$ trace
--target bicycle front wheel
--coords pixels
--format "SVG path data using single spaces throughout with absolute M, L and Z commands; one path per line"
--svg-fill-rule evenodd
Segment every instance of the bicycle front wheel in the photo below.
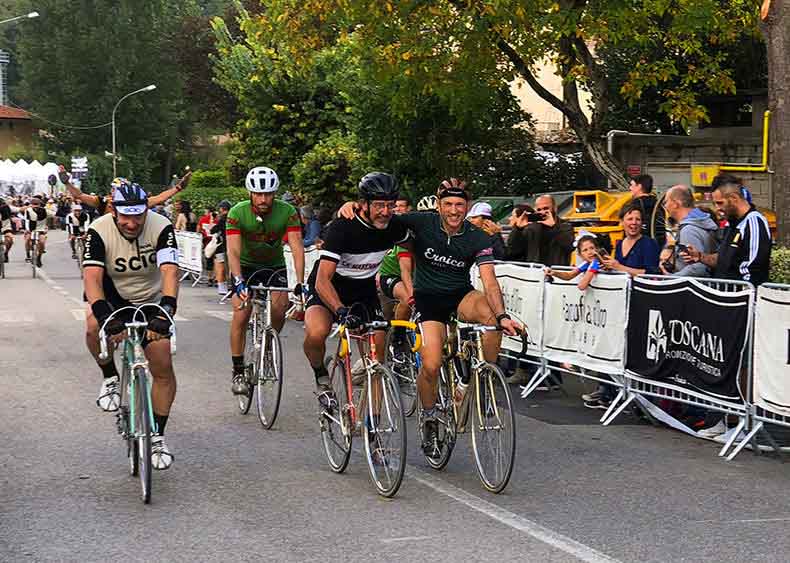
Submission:
M 515 419 L 509 387 L 504 375 L 499 367 L 489 362 L 478 366 L 474 391 L 472 431 L 472 444 L 477 470 L 484 487 L 490 492 L 499 493 L 507 486 L 513 469 L 515 454 Z
M 402 403 L 404 408 L 405 416 L 410 416 L 415 412 L 418 400 L 416 382 L 418 370 L 416 353 L 412 351 L 410 343 L 412 334 L 407 333 L 405 342 L 396 345 L 394 341 L 395 327 L 391 327 L 387 334 L 386 341 L 386 357 L 385 362 L 399 384 Z
M 135 434 L 139 468 L 139 476 L 141 485 L 142 499 L 145 504 L 150 503 L 151 495 L 152 468 L 151 449 L 151 418 L 152 414 L 148 390 L 148 373 L 143 367 L 135 368 L 135 396 L 136 400 L 135 413 L 136 430 Z
M 344 472 L 349 462 L 351 452 L 352 434 L 352 425 L 350 409 L 348 404 L 345 368 L 344 362 L 337 359 L 327 358 L 327 367 L 330 377 L 330 383 L 334 397 L 333 402 L 329 408 L 322 408 L 319 414 L 322 440 L 327 458 L 331 469 L 338 474 Z
M 31 261 L 32 271 L 32 275 L 33 279 L 37 279 L 37 266 L 36 266 L 38 259 L 38 251 L 37 242 L 34 241 L 33 246 L 31 253 L 32 260 Z
M 264 352 L 260 357 L 257 385 L 257 401 L 258 417 L 264 429 L 271 429 L 276 419 L 280 405 L 283 380 L 283 364 L 281 343 L 278 332 L 270 327 L 264 333 Z
M 246 335 L 244 355 L 245 366 L 244 372 L 249 391 L 245 394 L 236 395 L 237 403 L 238 408 L 241 414 L 247 414 L 252 404 L 253 394 L 255 390 L 254 386 L 259 379 L 261 363 L 260 359 L 261 343 L 257 341 L 262 338 L 262 333 L 257 311 L 254 310 L 250 318 L 248 331 Z
M 78 238 L 75 243 L 75 250 L 76 250 L 78 266 L 80 271 L 80 277 L 83 278 L 83 243 L 81 238 Z
M 445 468 L 451 457 L 456 442 L 457 430 L 455 411 L 453 403 L 453 388 L 451 383 L 454 373 L 451 361 L 447 361 L 442 366 L 440 370 L 436 408 L 438 412 L 438 432 L 440 448 L 439 455 L 435 457 L 425 456 L 426 461 L 434 470 L 441 470 Z
M 366 416 L 366 428 L 367 436 L 364 442 L 366 456 L 371 478 L 379 494 L 390 499 L 396 494 L 401 484 L 406 464 L 406 424 L 405 415 L 401 400 L 399 380 L 386 367 L 378 366 L 370 379 L 372 384 L 368 392 L 368 404 Z

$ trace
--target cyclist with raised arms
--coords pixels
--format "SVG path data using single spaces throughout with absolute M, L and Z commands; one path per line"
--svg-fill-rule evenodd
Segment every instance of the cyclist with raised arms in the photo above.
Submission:
M 173 227 L 167 218 L 149 211 L 146 194 L 138 184 L 130 183 L 121 186 L 113 192 L 112 211 L 93 222 L 87 231 L 83 256 L 85 297 L 90 305 L 86 316 L 86 344 L 105 377 L 96 404 L 108 413 L 119 409 L 119 375 L 113 359 L 100 360 L 99 330 L 116 309 L 157 302 L 173 317 L 176 311 L 179 278 L 178 273 L 178 250 Z M 159 308 L 146 311 L 148 326 L 143 344 L 153 380 L 151 392 L 156 435 L 152 438 L 152 462 L 154 469 L 168 469 L 175 458 L 164 442 L 164 432 L 176 391 L 176 384 L 169 341 L 171 322 Z M 117 315 L 106 324 L 105 333 L 112 344 L 119 344 L 126 336 L 125 322 L 131 322 L 131 310 L 129 316 Z
M 319 400 L 325 408 L 331 408 L 332 398 L 328 372 L 324 364 L 326 341 L 334 321 L 342 323 L 349 329 L 359 328 L 365 321 L 383 320 L 375 279 L 376 273 L 385 255 L 394 245 L 406 243 L 408 236 L 407 228 L 392 220 L 398 194 L 398 184 L 394 176 L 381 172 L 371 172 L 363 177 L 359 184 L 359 199 L 348 217 L 335 219 L 330 225 L 317 261 L 308 279 L 309 291 L 306 303 L 304 352 L 314 372 Z M 385 351 L 383 331 L 378 331 L 375 336 L 378 360 L 383 363 Z
M 255 167 L 248 172 L 245 182 L 249 195 L 249 200 L 238 203 L 229 210 L 226 220 L 226 257 L 232 278 L 234 290 L 230 342 L 233 369 L 232 374 L 232 390 L 234 394 L 246 395 L 249 391 L 244 371 L 244 353 L 247 329 L 252 307 L 244 306 L 249 296 L 248 287 L 252 284 L 287 288 L 288 282 L 284 269 L 286 265 L 283 250 L 283 239 L 286 235 L 293 257 L 297 280 L 294 293 L 301 298 L 304 275 L 304 250 L 300 220 L 295 208 L 289 204 L 274 198 L 280 183 L 275 170 L 265 167 Z M 284 325 L 289 300 L 287 292 L 272 292 L 272 325 L 279 333 Z
M 76 186 L 71 183 L 71 177 L 65 169 L 64 165 L 59 165 L 59 175 L 61 182 L 65 185 L 67 190 L 74 200 L 91 207 L 95 209 L 98 216 L 100 216 L 111 213 L 112 209 L 113 196 L 116 189 L 122 186 L 132 184 L 129 180 L 118 176 L 111 181 L 111 192 L 108 196 L 102 197 L 97 195 L 85 194 Z M 186 188 L 191 177 L 192 172 L 188 170 L 184 176 L 173 186 L 154 196 L 147 198 L 147 204 L 149 209 L 165 203 L 169 199 L 179 192 Z
M 427 456 L 437 457 L 440 453 L 436 407 L 439 371 L 441 367 L 447 324 L 453 315 L 466 322 L 497 326 L 510 335 L 516 335 L 522 327 L 511 319 L 505 311 L 501 290 L 495 274 L 491 237 L 465 220 L 471 196 L 464 183 L 453 178 L 441 183 L 437 193 L 438 213 L 410 213 L 394 217 L 392 223 L 399 223 L 409 228 L 413 237 L 412 245 L 415 260 L 414 295 L 416 309 L 419 314 L 423 343 L 420 351 L 422 363 L 417 383 L 418 391 L 422 405 L 423 430 L 422 447 Z M 483 346 L 486 361 L 496 362 L 501 342 L 501 332 L 488 332 L 483 335 Z M 470 279 L 470 269 L 476 262 L 485 291 L 474 290 Z M 345 218 L 352 212 L 356 204 L 348 203 L 340 211 Z M 465 393 L 465 387 L 459 385 L 459 393 Z

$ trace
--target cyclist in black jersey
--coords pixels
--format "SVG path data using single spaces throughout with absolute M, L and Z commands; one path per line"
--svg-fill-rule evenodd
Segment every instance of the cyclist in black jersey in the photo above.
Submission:
M 402 244 L 409 238 L 406 227 L 392 221 L 398 190 L 397 180 L 389 174 L 374 171 L 361 179 L 359 186 L 358 209 L 347 218 L 339 218 L 331 223 L 319 256 L 308 281 L 309 291 L 306 303 L 304 352 L 314 372 L 320 401 L 327 407 L 330 390 L 328 373 L 324 364 L 325 342 L 334 320 L 345 324 L 350 329 L 358 328 L 364 321 L 383 320 L 375 279 L 375 275 L 386 253 L 396 244 Z M 384 331 L 376 334 L 376 347 L 380 362 L 384 360 Z
M 3 198 L 0 198 L 0 234 L 3 238 L 0 238 L 0 244 L 5 244 L 4 261 L 9 262 L 9 253 L 14 241 L 12 221 L 13 210 L 6 202 Z
M 438 437 L 438 424 L 435 410 L 439 372 L 446 335 L 446 325 L 452 315 L 456 315 L 463 321 L 500 327 L 506 334 L 515 335 L 523 329 L 506 314 L 501 291 L 495 272 L 491 237 L 465 220 L 471 197 L 463 182 L 453 178 L 442 182 L 437 193 L 438 213 L 410 213 L 394 217 L 391 223 L 407 226 L 412 234 L 411 244 L 415 261 L 414 292 L 415 306 L 419 314 L 423 343 L 420 353 L 422 362 L 417 384 L 423 410 L 424 427 L 423 448 L 427 455 L 434 456 L 439 454 Z M 486 361 L 495 362 L 499 353 L 501 338 L 501 332 L 488 332 L 483 335 L 483 348 Z M 485 291 L 475 290 L 471 284 L 470 269 L 476 262 Z M 357 205 L 350 202 L 341 208 L 340 216 L 347 217 Z M 458 385 L 456 401 L 462 401 L 466 386 Z

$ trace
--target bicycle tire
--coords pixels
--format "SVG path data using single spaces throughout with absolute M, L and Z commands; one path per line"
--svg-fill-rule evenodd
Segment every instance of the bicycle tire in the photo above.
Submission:
M 416 384 L 417 372 L 417 368 L 416 353 L 411 350 L 411 347 L 405 346 L 400 351 L 401 357 L 396 359 L 392 340 L 394 335 L 394 327 L 391 327 L 387 333 L 386 337 L 385 348 L 386 354 L 385 363 L 398 381 L 401 389 L 401 398 L 403 405 L 405 416 L 409 417 L 415 412 L 418 402 L 418 397 Z
M 5 260 L 6 250 L 4 236 L 0 233 L 0 279 L 5 279 Z
M 436 459 L 426 456 L 425 458 L 430 467 L 436 470 L 443 470 L 449 462 L 456 442 L 457 430 L 455 412 L 452 395 L 452 386 L 450 382 L 453 372 L 447 368 L 452 364 L 445 362 L 440 369 L 436 409 L 440 412 L 439 421 L 439 440 L 442 445 L 440 457 Z M 420 427 L 422 427 L 422 421 L 420 415 Z
M 505 489 L 512 474 L 516 449 L 515 419 L 509 387 L 504 375 L 498 366 L 487 362 L 478 366 L 474 386 L 474 401 L 472 405 L 472 446 L 477 470 L 483 486 L 492 493 L 500 493 Z M 484 446 L 489 446 L 487 453 Z
M 38 245 L 37 241 L 34 241 L 32 247 L 31 253 L 32 261 L 31 259 L 32 273 L 32 278 L 35 279 L 37 278 L 37 266 L 36 266 L 38 258 Z
M 265 354 L 260 354 L 257 385 L 257 407 L 259 420 L 265 429 L 271 429 L 277 417 L 280 405 L 284 373 L 283 369 L 283 354 L 278 332 L 273 327 L 268 327 L 264 333 L 265 345 Z
M 378 418 L 374 412 L 373 403 L 368 396 L 365 431 L 364 447 L 371 479 L 379 495 L 391 499 L 398 491 L 401 485 L 406 465 L 406 446 L 407 442 L 406 419 L 401 399 L 399 382 L 392 372 L 383 366 L 378 366 L 371 378 L 379 379 L 381 394 L 378 407 Z M 371 417 L 374 422 L 370 424 Z
M 322 409 L 319 413 L 322 441 L 329 465 L 334 473 L 343 473 L 347 467 L 350 459 L 352 442 L 352 432 L 350 416 L 348 410 L 346 376 L 343 362 L 327 358 L 326 362 L 330 377 L 330 383 L 334 391 L 337 404 L 335 413 L 327 413 L 326 409 Z
M 151 442 L 152 432 L 150 416 L 151 410 L 149 399 L 147 370 L 139 366 L 135 371 L 135 379 L 136 407 L 135 419 L 137 428 L 136 436 L 137 450 L 139 462 L 139 475 L 141 487 L 142 499 L 145 504 L 149 504 L 151 499 L 152 471 Z
M 248 393 L 241 395 L 236 395 L 238 409 L 242 415 L 247 415 L 253 402 L 254 384 L 258 381 L 260 364 L 259 357 L 261 347 L 256 345 L 256 340 L 261 333 L 257 310 L 253 310 L 248 325 L 248 331 L 245 340 L 244 358 L 245 362 L 244 372 L 248 385 Z
M 75 243 L 76 252 L 77 256 L 78 267 L 80 272 L 80 277 L 82 280 L 84 274 L 83 267 L 83 251 L 84 251 L 82 239 L 78 237 Z

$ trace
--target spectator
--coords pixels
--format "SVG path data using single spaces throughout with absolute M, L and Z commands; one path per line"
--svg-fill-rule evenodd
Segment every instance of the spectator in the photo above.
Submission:
M 547 276 L 559 278 L 568 281 L 581 274 L 578 284 L 580 290 L 585 291 L 602 267 L 598 255 L 600 251 L 597 238 L 594 234 L 586 233 L 580 237 L 576 243 L 577 253 L 581 260 L 582 264 L 570 271 L 562 271 L 546 269 Z
M 197 231 L 203 236 L 203 245 L 207 244 L 210 237 L 211 230 L 216 222 L 216 214 L 214 209 L 212 206 L 208 206 L 205 210 L 204 214 L 198 219 L 197 226 Z
M 194 213 L 192 212 L 190 204 L 187 200 L 181 200 L 176 202 L 175 212 L 176 214 L 175 229 L 178 230 L 194 232 L 197 224 L 197 220 Z
M 402 197 L 396 200 L 396 206 L 394 212 L 396 214 L 403 214 L 411 211 L 411 206 L 409 201 L 406 197 Z
M 561 220 L 558 216 L 554 198 L 549 195 L 542 195 L 535 200 L 535 212 L 543 215 L 543 219 L 536 222 L 529 221 L 529 214 L 525 208 L 523 213 L 519 214 L 517 209 L 511 219 L 513 230 L 509 235 L 507 257 L 511 260 L 540 263 L 548 266 L 568 264 L 573 250 L 574 235 L 572 225 Z
M 632 195 L 632 203 L 637 205 L 641 208 L 643 221 L 642 226 L 643 235 L 650 236 L 650 225 L 656 204 L 656 196 L 652 193 L 653 189 L 653 180 L 652 176 L 646 174 L 637 176 L 630 180 L 629 188 Z
M 58 211 L 58 206 L 53 198 L 48 198 L 46 203 L 45 208 L 47 215 L 46 223 L 49 229 L 53 229 L 55 228 L 57 209 Z
M 312 207 L 310 206 L 303 206 L 300 210 L 301 220 L 303 224 L 304 246 L 306 248 L 315 244 L 319 240 L 321 231 L 321 225 L 316 217 Z
M 728 174 L 722 174 L 713 179 L 713 200 L 719 213 L 728 219 L 729 225 L 725 231 L 723 240 L 716 253 L 707 253 L 693 245 L 689 245 L 686 252 L 680 253 L 683 260 L 689 263 L 702 263 L 713 270 L 715 278 L 742 280 L 758 285 L 768 281 L 772 240 L 769 225 L 766 219 L 747 199 L 748 193 L 737 178 Z
M 61 229 L 65 229 L 66 223 L 66 218 L 71 212 L 71 205 L 70 200 L 61 196 L 59 199 L 59 203 L 56 210 L 55 215 L 58 226 Z
M 715 251 L 716 245 L 715 235 L 719 227 L 708 212 L 695 208 L 693 194 L 687 186 L 681 185 L 675 185 L 666 193 L 663 205 L 668 215 L 678 226 L 678 231 L 674 243 L 670 244 L 661 252 L 659 270 L 665 274 L 672 274 L 684 277 L 707 277 L 710 273 L 703 263 L 686 264 L 680 256 L 680 250 L 690 245 L 707 253 Z
M 227 280 L 226 257 L 226 241 L 225 237 L 226 221 L 231 205 L 227 200 L 223 200 L 218 205 L 219 212 L 217 216 L 216 224 L 211 229 L 211 235 L 219 237 L 219 244 L 214 255 L 214 273 L 217 284 L 217 289 L 218 293 L 222 298 L 228 293 Z
M 477 202 L 471 208 L 466 217 L 469 222 L 482 230 L 491 237 L 494 260 L 504 260 L 506 254 L 504 240 L 501 233 L 502 230 L 500 226 L 492 220 L 492 209 L 489 203 L 483 202 Z
M 614 259 L 608 255 L 603 256 L 604 265 L 608 269 L 627 273 L 633 276 L 658 273 L 659 247 L 656 241 L 649 237 L 644 235 L 642 230 L 643 218 L 642 206 L 633 202 L 622 208 L 619 215 L 624 232 L 625 238 L 617 242 Z

